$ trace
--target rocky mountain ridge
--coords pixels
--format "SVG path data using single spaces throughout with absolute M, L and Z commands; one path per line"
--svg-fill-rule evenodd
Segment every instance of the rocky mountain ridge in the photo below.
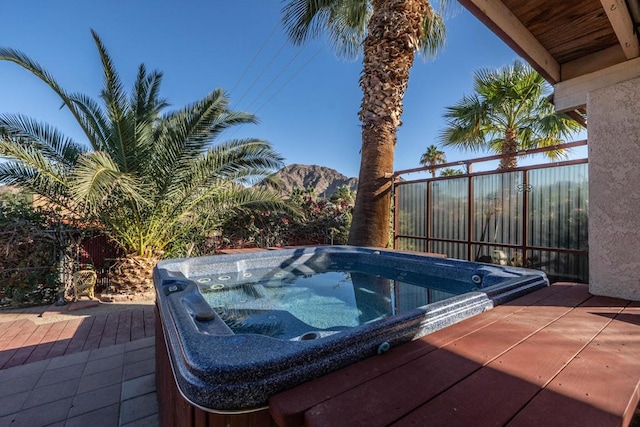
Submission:
M 283 168 L 274 175 L 275 179 L 281 183 L 281 191 L 285 194 L 289 194 L 295 188 L 314 188 L 316 196 L 329 198 L 340 186 L 347 186 L 354 192 L 357 187 L 357 178 L 349 178 L 334 169 L 328 167 L 313 165 L 292 164 Z

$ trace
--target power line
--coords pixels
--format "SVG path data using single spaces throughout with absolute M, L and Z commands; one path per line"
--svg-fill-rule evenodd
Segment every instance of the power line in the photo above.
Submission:
M 244 110 L 249 110 L 258 100 L 273 84 L 286 70 L 298 57 L 302 53 L 302 49 L 299 49 L 298 51 L 287 64 L 284 65 L 275 76 L 270 81 L 265 87 L 256 97 Z
M 318 56 L 322 50 L 322 47 L 313 55 L 295 71 L 293 75 L 287 80 L 273 93 L 269 99 L 268 99 L 261 105 L 256 110 L 254 114 L 256 114 L 265 106 L 277 95 L 283 90 L 286 85 L 292 81 L 310 62 Z
M 237 104 L 239 105 L 240 103 L 248 93 L 262 76 L 275 60 L 277 58 L 284 48 L 289 42 L 285 41 L 276 53 L 271 59 L 269 62 L 262 70 L 247 89 L 236 103 Z
M 231 94 L 235 90 L 238 85 L 245 76 L 266 45 L 273 35 L 280 24 L 278 21 L 271 32 L 264 41 L 261 46 L 251 60 L 235 83 L 230 92 Z

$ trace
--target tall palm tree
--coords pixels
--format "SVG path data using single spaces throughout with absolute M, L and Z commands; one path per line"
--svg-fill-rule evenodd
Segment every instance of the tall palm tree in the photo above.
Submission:
M 127 93 L 100 38 L 91 31 L 101 59 L 104 76 L 104 86 L 97 101 L 84 94 L 66 92 L 44 68 L 24 54 L 12 49 L 0 48 L 0 60 L 13 62 L 38 77 L 56 93 L 82 129 L 86 142 L 74 141 L 52 126 L 18 114 L 0 114 L 0 155 L 9 161 L 0 163 L 0 180 L 32 191 L 100 228 L 130 256 L 121 269 L 120 285 L 136 292 L 151 287 L 150 270 L 168 244 L 193 229 L 215 224 L 224 212 L 262 203 L 272 209 L 284 207 L 279 197 L 265 190 L 246 188 L 281 167 L 283 161 L 267 142 L 259 139 L 241 139 L 212 144 L 222 131 L 232 126 L 256 122 L 254 115 L 228 110 L 229 101 L 222 90 L 214 90 L 203 98 L 179 110 L 163 113 L 168 103 L 158 95 L 163 74 L 156 71 L 148 73 L 144 65 L 140 65 L 131 94 Z
M 499 169 L 505 169 L 517 167 L 516 151 L 558 145 L 580 128 L 579 124 L 564 114 L 556 113 L 547 96 L 550 91 L 550 87 L 539 73 L 528 65 L 516 60 L 513 65 L 496 69 L 481 69 L 474 74 L 474 95 L 464 96 L 454 107 L 448 107 L 444 116 L 447 120 L 447 125 L 441 134 L 441 144 L 474 150 L 485 148 L 497 153 L 510 155 L 501 159 Z M 566 155 L 562 150 L 554 150 L 546 153 L 550 158 L 555 159 Z
M 353 220 L 349 237 L 349 244 L 365 246 L 387 246 L 389 241 L 390 195 L 397 127 L 401 124 L 402 104 L 416 50 L 427 56 L 433 56 L 443 46 L 445 33 L 442 15 L 433 8 L 429 0 L 287 0 L 283 13 L 283 22 L 290 39 L 298 45 L 325 32 L 339 55 L 353 59 L 363 51 L 363 68 L 360 80 L 363 96 L 359 115 L 362 125 L 362 139 L 360 171 Z M 437 5 L 444 7 L 447 2 L 442 0 Z
M 444 152 L 438 149 L 437 145 L 430 145 L 427 149 L 422 155 L 420 160 L 420 164 L 428 167 L 432 175 L 432 179 L 436 177 L 436 170 L 435 166 L 446 162 L 446 157 Z

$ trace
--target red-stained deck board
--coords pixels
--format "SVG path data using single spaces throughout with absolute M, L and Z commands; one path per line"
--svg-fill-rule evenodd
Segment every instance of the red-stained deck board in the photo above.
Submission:
M 120 313 L 119 318 L 115 343 L 118 344 L 126 343 L 131 341 L 131 324 L 132 314 L 131 310 L 125 310 Z
M 270 411 L 280 426 L 349 426 L 528 425 L 535 426 L 596 425 L 601 426 L 628 425 L 640 397 L 640 304 L 612 298 L 591 296 L 586 285 L 558 284 L 530 294 L 487 312 L 394 349 L 386 355 L 371 358 L 274 396 L 270 401 Z
M 58 322 L 48 325 L 41 325 L 38 329 L 43 329 L 48 326 L 47 331 L 40 342 L 35 347 L 27 359 L 24 360 L 24 363 L 30 363 L 46 359 L 55 342 L 57 342 L 62 332 L 68 324 L 68 321 L 61 321 L 63 322 Z
M 344 393 L 311 408 L 305 412 L 305 426 L 359 426 L 386 425 L 405 414 L 408 409 L 417 407 L 426 399 L 437 395 L 479 368 L 479 364 L 463 357 L 459 357 L 442 350 L 436 350 L 422 357 L 378 377 Z
M 9 325 L 6 330 L 0 338 L 0 351 L 8 349 L 15 349 L 16 347 L 12 344 L 15 340 L 17 336 L 23 335 L 33 328 L 34 330 L 35 325 L 32 321 L 28 320 L 17 320 L 14 322 L 6 322 L 11 324 Z
M 103 315 L 101 316 L 95 316 L 89 332 L 82 348 L 82 351 L 85 351 L 98 348 L 100 347 L 100 343 L 103 337 L 103 333 L 108 329 L 106 326 L 107 320 L 107 316 Z
M 551 324 L 445 392 L 425 404 L 398 422 L 397 426 L 421 425 L 427 422 L 433 426 L 454 424 L 465 425 L 504 425 L 519 411 L 550 381 L 590 342 L 594 339 L 607 324 L 611 322 L 610 318 L 599 316 L 591 312 L 602 308 L 589 307 L 571 310 Z M 492 390 L 481 399 L 467 399 L 469 395 L 475 396 L 482 395 L 485 390 Z M 598 305 L 598 297 L 587 301 Z M 617 308 L 612 311 L 620 312 L 621 308 Z
M 484 313 L 430 334 L 420 339 L 392 349 L 389 353 L 364 360 L 359 363 L 324 376 L 272 397 L 270 401 L 271 413 L 280 425 L 302 425 L 304 417 L 304 412 L 315 405 L 330 399 L 374 378 L 381 372 L 390 371 L 432 351 L 439 346 L 443 346 L 490 325 L 526 308 L 529 304 L 542 302 L 561 292 L 570 291 L 570 299 L 581 301 L 588 298 L 588 293 L 583 289 L 576 289 L 573 284 L 564 283 L 545 288 Z
M 568 311 L 567 307 L 550 307 L 543 313 L 535 313 L 531 307 L 526 307 L 456 340 L 447 345 L 404 366 L 381 375 L 358 387 L 308 410 L 305 415 L 306 425 L 312 426 L 335 425 L 388 425 L 454 385 L 477 370 L 482 366 L 524 340 Z M 581 293 L 576 293 L 573 300 L 582 301 Z M 422 341 L 429 342 L 429 334 Z
M 106 316 L 105 327 L 100 341 L 99 348 L 115 345 L 118 331 L 118 326 L 120 317 L 120 313 L 115 312 L 114 313 L 110 313 Z
M 83 319 L 74 319 L 66 322 L 66 323 L 58 338 L 53 344 L 50 350 L 46 355 L 46 358 L 51 358 L 61 356 L 67 353 L 70 349 L 70 345 L 74 336 L 75 336 L 78 331 L 83 323 Z
M 627 425 L 631 419 L 640 399 L 640 317 L 640 307 L 627 307 L 558 374 L 513 420 L 513 425 L 569 425 L 577 420 L 584 420 L 584 424 L 603 426 Z M 556 415 L 552 420 L 550 414 Z
M 9 337 L 12 337 L 16 335 L 18 329 L 24 325 L 31 322 L 27 320 L 23 319 L 17 319 L 13 320 L 4 322 L 0 322 L 0 350 L 4 349 L 3 345 L 10 341 Z
M 155 335 L 155 322 L 154 307 L 145 307 L 144 310 L 145 337 L 151 337 Z
M 131 342 L 145 337 L 144 318 L 144 310 L 131 310 L 131 325 L 130 334 Z
M 95 317 L 87 317 L 82 319 L 75 332 L 74 332 L 70 342 L 67 346 L 66 353 L 74 353 L 82 351 L 88 338 L 95 320 Z
M 40 344 L 46 335 L 53 326 L 52 324 L 38 326 L 34 325 L 23 329 L 21 331 L 11 342 L 11 346 L 17 349 L 10 359 L 4 364 L 4 368 L 8 368 L 21 365 L 25 362 L 32 353 L 38 344 Z

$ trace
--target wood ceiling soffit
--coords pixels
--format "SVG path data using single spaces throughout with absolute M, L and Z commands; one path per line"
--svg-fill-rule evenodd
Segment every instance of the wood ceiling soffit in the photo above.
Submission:
M 519 0 L 504 0 L 504 3 L 560 64 L 564 63 L 618 44 L 617 38 L 606 14 L 599 0 L 569 1 L 533 1 L 523 2 Z
M 626 58 L 620 44 L 614 46 L 589 55 L 583 56 L 575 60 L 561 64 L 561 74 L 562 80 L 567 80 L 602 69 L 606 68 L 619 63 L 624 62 Z
M 514 50 L 529 61 L 535 69 L 539 72 L 552 84 L 560 81 L 560 65 L 551 54 L 507 7 L 499 0 L 459 0 L 459 2 L 500 37 Z
M 603 7 L 614 30 L 618 40 L 627 58 L 632 59 L 640 56 L 640 47 L 637 36 L 634 32 L 634 25 L 628 9 L 624 0 L 600 0 Z

